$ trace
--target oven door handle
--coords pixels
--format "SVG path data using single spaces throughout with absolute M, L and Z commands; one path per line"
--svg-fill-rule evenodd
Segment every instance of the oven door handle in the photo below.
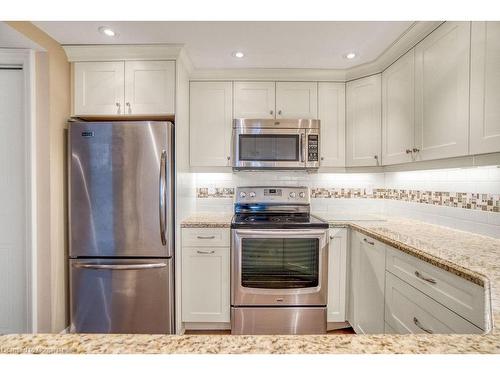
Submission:
M 302 235 L 313 236 L 326 236 L 328 229 L 307 229 L 299 230 L 295 229 L 291 230 L 257 230 L 253 229 L 249 230 L 236 229 L 235 234 L 239 236 L 259 237 L 274 236 L 283 236 L 288 237 L 291 235 L 295 236 L 297 235 L 304 236 Z

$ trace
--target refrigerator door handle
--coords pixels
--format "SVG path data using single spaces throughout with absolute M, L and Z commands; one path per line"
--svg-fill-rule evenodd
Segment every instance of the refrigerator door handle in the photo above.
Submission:
M 166 194 L 166 157 L 167 155 L 166 150 L 163 150 L 161 154 L 160 170 L 159 203 L 160 232 L 161 239 L 162 245 L 166 245 L 166 238 L 165 234 L 166 222 L 166 212 L 165 208 Z
M 77 268 L 90 269 L 116 270 L 130 270 L 151 269 L 162 268 L 167 266 L 167 263 L 139 264 L 103 264 L 73 263 L 73 267 Z

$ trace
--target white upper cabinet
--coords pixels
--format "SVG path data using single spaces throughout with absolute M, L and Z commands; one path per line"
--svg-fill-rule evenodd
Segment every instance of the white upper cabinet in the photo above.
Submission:
M 414 146 L 414 50 L 411 50 L 382 73 L 382 163 L 385 165 L 403 163 L 412 161 L 413 150 Z
M 125 114 L 171 114 L 175 112 L 175 61 L 127 61 L 125 64 Z
M 307 119 L 317 119 L 317 102 L 318 86 L 316 82 L 276 82 L 276 118 L 281 119 L 294 119 L 298 118 Z
M 74 115 L 131 115 L 152 114 L 156 115 L 171 114 L 175 113 L 175 61 L 120 61 L 116 62 L 74 62 Z
M 426 160 L 468 155 L 469 105 L 469 78 L 470 22 L 446 22 L 428 36 L 415 47 L 415 108 L 416 134 L 415 132 L 416 160 Z
M 332 83 L 322 82 L 318 84 L 318 117 L 321 122 L 320 166 L 324 167 L 345 167 L 345 83 Z
M 347 115 L 346 130 L 347 134 L 346 141 L 346 166 L 375 166 L 380 165 L 381 143 L 381 74 L 375 75 L 351 81 L 346 84 Z
M 124 61 L 118 62 L 79 62 L 74 64 L 74 115 L 120 115 L 124 113 Z
M 232 123 L 232 82 L 190 82 L 190 162 L 191 166 L 230 166 L 230 154 Z
M 270 119 L 275 119 L 275 82 L 234 82 L 234 118 L 247 118 Z
M 475 154 L 495 152 L 500 152 L 500 22 L 472 22 L 471 96 L 470 137 L 470 153 Z

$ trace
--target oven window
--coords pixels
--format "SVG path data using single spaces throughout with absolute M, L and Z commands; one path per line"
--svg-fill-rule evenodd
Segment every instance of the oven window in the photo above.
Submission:
M 244 161 L 299 161 L 299 152 L 300 136 L 298 135 L 280 134 L 243 134 L 239 136 L 239 160 Z
M 315 238 L 258 239 L 247 238 L 242 240 L 242 278 L 241 282 L 243 287 L 274 289 L 284 289 L 318 287 L 319 253 L 319 240 Z

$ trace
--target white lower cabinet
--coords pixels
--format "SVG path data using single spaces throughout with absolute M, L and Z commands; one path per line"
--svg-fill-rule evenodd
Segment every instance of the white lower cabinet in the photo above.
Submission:
M 336 228 L 330 230 L 329 235 L 330 241 L 329 245 L 328 272 L 328 291 L 327 314 L 327 322 L 346 322 L 346 282 L 347 260 L 347 228 Z
M 184 228 L 182 232 L 182 260 L 181 273 L 182 289 L 181 293 L 182 305 L 182 322 L 211 323 L 230 323 L 230 262 L 229 229 L 217 228 L 206 229 L 194 228 Z M 193 241 L 198 241 L 198 246 L 184 246 L 185 242 L 192 245 Z M 217 240 L 216 246 L 210 246 L 213 238 Z M 208 237 L 204 241 L 203 237 Z
M 378 334 L 384 332 L 384 294 L 385 272 L 385 247 L 382 243 L 360 233 L 356 232 L 352 232 L 351 243 L 351 269 L 352 275 L 350 292 L 353 294 L 352 303 L 352 319 L 351 324 L 356 333 L 363 334 Z
M 461 317 L 455 313 L 389 272 L 386 272 L 386 283 L 385 298 L 386 302 L 385 317 L 386 324 L 393 329 L 394 333 L 404 334 L 405 333 L 426 333 L 430 334 L 434 333 L 438 334 L 453 333 L 482 333 L 482 330 Z

